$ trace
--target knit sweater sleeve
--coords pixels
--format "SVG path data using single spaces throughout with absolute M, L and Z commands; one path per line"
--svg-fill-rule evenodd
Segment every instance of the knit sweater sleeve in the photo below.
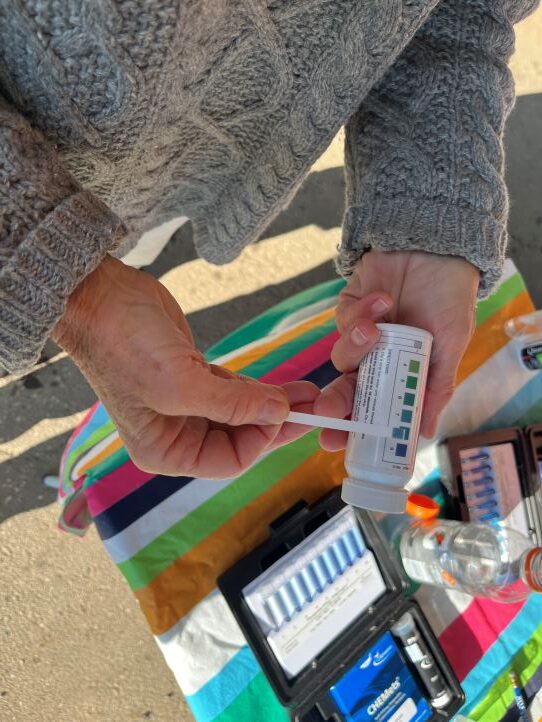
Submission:
M 0 98 L 0 366 L 12 372 L 21 371 L 35 363 L 48 336 L 64 311 L 67 298 L 84 277 L 97 266 L 108 250 L 116 246 L 123 234 L 123 224 L 100 200 L 80 187 L 63 166 L 53 146 L 21 116 Z
M 347 276 L 364 251 L 372 247 L 384 250 L 421 250 L 464 257 L 481 271 L 480 296 L 487 295 L 500 277 L 507 241 L 508 198 L 503 176 L 503 128 L 514 102 L 514 85 L 507 63 L 514 49 L 513 24 L 533 10 L 539 0 L 447 0 L 441 3 L 404 52 L 350 120 L 346 129 L 346 208 L 338 266 L 340 272 Z

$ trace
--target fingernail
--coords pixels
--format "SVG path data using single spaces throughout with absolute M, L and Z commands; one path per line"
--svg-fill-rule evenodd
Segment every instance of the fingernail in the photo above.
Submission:
M 356 326 L 352 331 L 350 337 L 353 343 L 358 346 L 361 346 L 366 344 L 368 340 L 367 336 Z
M 390 308 L 390 304 L 386 301 L 382 299 L 378 299 L 373 303 L 371 307 L 371 311 L 376 315 L 382 315 Z
M 285 404 L 273 400 L 269 400 L 264 405 L 256 421 L 256 423 L 264 425 L 269 425 L 282 423 L 285 420 L 286 414 Z

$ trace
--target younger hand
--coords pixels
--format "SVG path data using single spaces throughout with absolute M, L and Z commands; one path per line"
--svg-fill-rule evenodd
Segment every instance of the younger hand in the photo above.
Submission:
M 415 326 L 430 331 L 434 337 L 420 433 L 429 438 L 435 434 L 439 416 L 453 393 L 458 366 L 473 333 L 476 301 L 479 282 L 479 271 L 464 259 L 416 251 L 384 251 L 370 250 L 358 263 L 345 289 L 341 292 L 337 312 L 337 323 L 341 336 L 333 350 L 332 359 L 337 369 L 344 374 L 328 387 L 315 403 L 314 413 L 342 417 L 351 412 L 359 362 L 377 338 L 377 332 L 373 322 L 378 320 Z M 322 447 L 332 450 L 345 447 L 348 434 L 326 429 L 321 436 Z M 358 330 L 366 337 L 363 342 Z
M 320 394 L 317 387 L 307 382 L 294 382 L 277 387 L 236 375 L 218 366 L 207 363 L 195 347 L 190 329 L 180 307 L 164 286 L 147 274 L 130 268 L 107 256 L 99 267 L 84 280 L 69 299 L 67 312 L 56 328 L 53 337 L 74 359 L 108 410 L 133 461 L 138 467 L 153 473 L 223 478 L 238 475 L 266 451 L 306 433 L 307 427 L 283 423 L 290 409 L 311 412 L 314 399 Z

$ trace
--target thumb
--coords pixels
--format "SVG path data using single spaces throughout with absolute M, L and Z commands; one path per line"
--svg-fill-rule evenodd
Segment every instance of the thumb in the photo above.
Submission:
M 286 392 L 278 387 L 262 383 L 256 380 L 237 375 L 216 365 L 198 365 L 190 379 L 191 390 L 185 395 L 183 407 L 188 407 L 183 414 L 204 417 L 216 422 L 234 426 L 249 424 L 268 425 L 282 424 L 290 411 L 290 406 Z

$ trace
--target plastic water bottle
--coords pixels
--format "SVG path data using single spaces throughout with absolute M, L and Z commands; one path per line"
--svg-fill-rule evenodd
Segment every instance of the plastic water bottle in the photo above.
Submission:
M 507 320 L 504 325 L 505 333 L 511 338 L 517 339 L 521 338 L 523 339 L 535 337 L 542 337 L 542 309 L 528 314 L 512 318 Z
M 530 540 L 515 530 L 499 526 L 435 519 L 427 521 L 416 521 L 403 529 L 399 542 L 399 550 L 401 561 L 407 576 L 418 582 L 462 591 L 475 596 L 482 596 L 509 603 L 524 599 L 533 591 L 542 593 L 542 547 L 533 547 Z

